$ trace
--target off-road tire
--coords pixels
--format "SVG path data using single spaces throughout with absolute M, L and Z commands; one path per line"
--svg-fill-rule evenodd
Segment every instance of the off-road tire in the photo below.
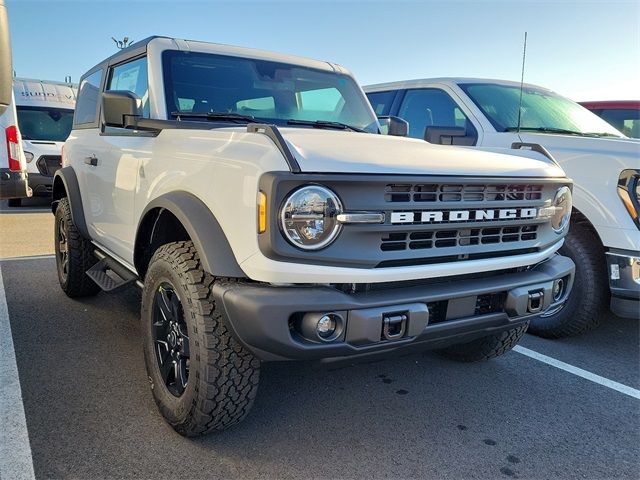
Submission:
M 440 354 L 450 359 L 462 362 L 471 362 L 484 361 L 501 355 L 511 350 L 520 340 L 527 330 L 528 322 L 514 328 L 500 333 L 483 337 L 467 343 L 453 345 L 449 347 L 439 350 Z
M 102 289 L 86 275 L 86 271 L 94 265 L 98 260 L 93 253 L 93 247 L 90 241 L 81 235 L 72 219 L 70 205 L 65 196 L 59 202 L 55 213 L 54 230 L 54 237 L 56 264 L 59 282 L 62 289 L 71 298 L 95 295 Z M 61 253 L 61 228 L 65 229 L 67 256 L 66 271 L 63 267 L 63 257 Z
M 203 271 L 198 254 L 192 242 L 182 241 L 163 245 L 153 254 L 144 282 L 141 313 L 145 362 L 153 395 L 160 412 L 169 424 L 180 434 L 186 436 L 195 436 L 223 430 L 240 422 L 248 414 L 256 395 L 259 381 L 260 361 L 234 337 L 212 295 L 212 287 L 214 283 L 228 280 L 216 278 Z M 189 373 L 184 391 L 179 397 L 172 394 L 161 376 L 153 336 L 153 305 L 156 290 L 163 284 L 169 284 L 177 294 L 189 337 Z
M 12 199 L 8 199 L 8 207 L 21 207 L 22 203 L 22 199 L 20 198 L 10 198 Z
M 572 290 L 564 306 L 554 314 L 547 316 L 541 316 L 531 321 L 529 332 L 541 337 L 550 338 L 559 338 L 577 335 L 592 329 L 598 326 L 602 318 L 606 316 L 609 300 L 608 278 L 606 269 L 605 252 L 595 232 L 586 223 L 572 223 L 564 244 L 560 250 L 561 254 L 570 258 L 574 261 L 576 268 L 575 277 Z

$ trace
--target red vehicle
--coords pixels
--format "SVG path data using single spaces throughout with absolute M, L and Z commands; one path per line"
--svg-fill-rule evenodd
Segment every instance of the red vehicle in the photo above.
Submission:
M 580 102 L 580 104 L 605 120 L 625 135 L 634 138 L 640 138 L 640 101 L 627 100 L 629 101 L 602 101 Z

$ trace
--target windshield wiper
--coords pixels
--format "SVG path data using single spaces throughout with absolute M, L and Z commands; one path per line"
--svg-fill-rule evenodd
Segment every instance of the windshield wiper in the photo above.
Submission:
M 289 119 L 287 122 L 288 125 L 304 125 L 311 126 L 315 128 L 331 128 L 345 130 L 349 130 L 357 132 L 365 132 L 365 130 L 340 122 L 319 120 L 315 121 L 301 120 L 293 119 Z
M 507 132 L 520 131 L 530 131 L 546 133 L 564 134 L 571 135 L 584 135 L 584 133 L 582 132 L 564 129 L 559 128 L 543 127 L 508 127 L 503 131 Z
M 175 111 L 170 114 L 179 120 L 182 118 L 200 118 L 225 121 L 231 121 L 237 123 L 255 122 L 255 117 L 231 112 L 189 112 Z

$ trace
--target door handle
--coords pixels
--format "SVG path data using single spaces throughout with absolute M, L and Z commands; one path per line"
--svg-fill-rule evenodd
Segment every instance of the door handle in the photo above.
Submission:
M 98 161 L 97 157 L 94 156 L 96 155 L 90 155 L 92 156 L 85 157 L 84 162 L 85 164 L 93 166 L 97 166 L 98 165 Z

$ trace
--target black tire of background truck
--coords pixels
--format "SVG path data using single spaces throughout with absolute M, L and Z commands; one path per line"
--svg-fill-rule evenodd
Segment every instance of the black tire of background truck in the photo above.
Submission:
M 453 360 L 463 362 L 474 362 L 487 360 L 501 355 L 512 349 L 520 340 L 527 330 L 528 323 L 526 323 L 498 334 L 490 335 L 466 343 L 454 345 L 445 348 L 438 351 L 441 355 Z
M 78 297 L 95 295 L 102 289 L 86 275 L 86 271 L 94 265 L 98 260 L 93 253 L 94 248 L 89 240 L 83 237 L 74 224 L 72 218 L 69 200 L 65 197 L 59 201 L 55 214 L 54 229 L 54 236 L 56 264 L 59 282 L 66 295 L 73 298 Z M 63 256 L 61 252 L 61 238 L 63 232 L 66 240 L 67 258 L 66 275 L 63 268 Z M 59 231 L 63 228 L 64 232 Z
M 586 223 L 572 223 L 564 244 L 559 253 L 572 259 L 576 267 L 575 277 L 572 290 L 564 306 L 557 312 L 551 315 L 539 317 L 531 321 L 529 332 L 545 338 L 558 338 L 576 335 L 587 331 L 596 327 L 607 313 L 609 300 L 608 280 L 604 250 L 594 231 Z
M 21 207 L 22 203 L 22 199 L 20 198 L 10 198 L 12 199 L 8 199 L 8 206 L 11 207 Z
M 218 279 L 203 271 L 199 257 L 192 242 L 184 241 L 162 245 L 153 255 L 144 281 L 141 314 L 145 362 L 154 399 L 161 413 L 170 425 L 179 433 L 186 436 L 195 436 L 223 430 L 240 422 L 249 413 L 256 395 L 259 381 L 260 361 L 233 336 L 213 298 L 212 289 L 214 282 L 231 280 Z M 189 340 L 189 373 L 184 391 L 179 397 L 172 395 L 161 376 L 155 350 L 152 328 L 155 292 L 161 284 L 168 284 L 172 287 L 180 300 Z

